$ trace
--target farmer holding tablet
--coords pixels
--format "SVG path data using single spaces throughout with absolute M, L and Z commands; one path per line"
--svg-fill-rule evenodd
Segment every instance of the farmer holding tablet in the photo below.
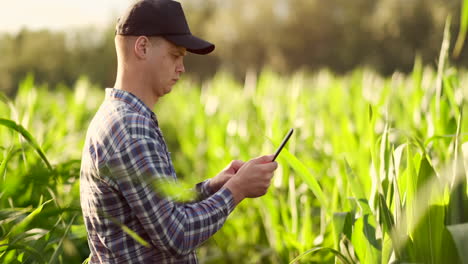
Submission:
M 214 45 L 191 34 L 180 3 L 168 0 L 141 0 L 135 2 L 117 22 L 115 41 L 118 63 L 118 70 L 114 88 L 106 88 L 104 100 L 89 126 L 82 155 L 80 183 L 81 204 L 91 253 L 89 263 L 197 263 L 195 249 L 219 230 L 235 207 L 245 198 L 259 197 L 266 193 L 277 164 L 271 155 L 261 156 L 246 162 L 235 160 L 216 176 L 196 185 L 199 200 L 189 203 L 180 203 L 164 197 L 154 186 L 160 181 L 176 181 L 176 176 L 170 155 L 156 116 L 152 111 L 159 98 L 170 92 L 185 70 L 183 60 L 186 53 L 207 54 L 214 50 Z

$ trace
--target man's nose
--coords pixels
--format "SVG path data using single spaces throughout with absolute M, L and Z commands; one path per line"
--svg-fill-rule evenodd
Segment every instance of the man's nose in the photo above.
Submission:
M 177 73 L 181 73 L 180 74 L 185 72 L 185 68 L 183 63 L 181 63 L 176 69 Z

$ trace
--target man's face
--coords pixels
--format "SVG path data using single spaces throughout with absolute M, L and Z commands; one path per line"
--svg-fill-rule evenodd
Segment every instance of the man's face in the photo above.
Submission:
M 155 94 L 160 97 L 168 93 L 172 90 L 172 86 L 177 82 L 181 75 L 181 74 L 185 72 L 183 61 L 184 57 L 186 54 L 186 49 L 182 47 L 177 46 L 163 38 L 152 39 L 148 55 L 148 74 L 150 74 L 151 86 Z

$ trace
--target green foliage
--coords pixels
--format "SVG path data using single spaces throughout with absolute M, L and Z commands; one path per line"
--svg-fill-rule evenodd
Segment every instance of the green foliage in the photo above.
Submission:
M 0 104 L 0 127 L 1 141 L 0 170 L 1 174 L 0 185 L 0 263 L 74 263 L 81 260 L 88 252 L 85 232 L 79 232 L 84 229 L 79 203 L 79 176 L 80 156 L 83 139 L 81 131 L 85 131 L 89 119 L 92 114 L 83 112 L 88 110 L 82 96 L 92 97 L 100 93 L 83 79 L 77 83 L 75 89 L 85 95 L 75 94 L 66 89 L 59 93 L 52 93 L 45 87 L 37 87 L 32 76 L 28 76 L 20 85 L 17 97 L 13 100 L 8 100 L 5 96 Z M 92 106 L 94 112 L 97 100 Z M 78 107 L 82 111 L 75 111 Z M 91 99 L 88 103 L 93 103 Z
M 467 234 L 468 230 L 468 223 L 463 223 L 465 224 L 462 224 L 447 226 L 447 228 L 450 232 L 450 234 L 455 244 L 458 251 L 458 255 L 461 261 L 459 262 L 464 264 L 468 263 L 468 254 L 467 256 L 468 251 L 467 244 L 468 246 L 467 240 L 468 238 L 466 234 Z
M 436 73 L 416 60 L 413 75 L 396 74 L 386 79 L 368 70 L 359 69 L 343 77 L 337 77 L 325 70 L 312 75 L 301 71 L 287 77 L 266 70 L 257 76 L 249 75 L 243 86 L 227 73 L 220 73 L 200 87 L 189 79 L 181 81 L 172 92 L 157 104 L 155 111 L 169 146 L 181 184 L 165 188 L 170 196 L 181 194 L 182 190 L 216 174 L 233 159 L 247 159 L 274 151 L 288 129 L 294 127 L 296 131 L 278 159 L 280 165 L 267 196 L 245 201 L 239 205 L 219 232 L 199 249 L 200 260 L 204 263 L 430 263 L 464 263 L 466 219 L 462 210 L 467 207 L 466 178 L 467 121 L 463 117 L 468 73 L 451 68 L 447 63 Z M 70 89 L 57 87 L 58 91 L 51 91 L 45 86 L 38 86 L 31 75 L 21 83 L 17 96 L 11 100 L 3 97 L 0 107 L 0 173 L 0 263 L 82 263 L 89 254 L 84 226 L 79 207 L 79 164 L 87 125 L 103 98 L 103 92 L 82 78 Z M 127 226 L 121 226 L 126 233 L 134 234 Z M 146 241 L 135 235 L 136 240 L 145 245 Z M 441 92 L 436 97 L 439 79 Z
M 287 13 L 281 13 L 263 0 L 252 4 L 270 8 L 257 8 L 258 14 L 249 13 L 243 0 L 223 6 L 225 2 L 205 1 L 205 6 L 187 2 L 188 9 L 198 10 L 191 19 L 199 23 L 194 28 L 221 45 L 220 56 L 232 64 L 226 66 L 235 71 L 261 67 L 266 64 L 281 72 L 306 65 L 311 67 L 328 66 L 336 70 L 346 70 L 363 63 L 373 65 L 383 72 L 398 65 L 414 68 L 410 75 L 395 73 L 387 79 L 367 69 L 357 69 L 340 78 L 323 69 L 313 74 L 299 71 L 287 76 L 264 69 L 258 76 L 249 70 L 241 85 L 232 75 L 220 72 L 200 86 L 189 80 L 181 81 L 171 94 L 160 101 L 155 110 L 169 145 L 181 184 L 166 186 L 158 185 L 168 195 L 184 200 L 193 197 L 193 193 L 181 190 L 216 174 L 233 159 L 246 159 L 273 152 L 285 131 L 294 126 L 296 132 L 278 159 L 280 164 L 268 193 L 259 199 L 246 200 L 236 208 L 222 229 L 199 250 L 200 261 L 206 263 L 467 263 L 468 154 L 466 108 L 468 73 L 452 67 L 448 58 L 450 46 L 450 19 L 446 23 L 437 71 L 423 66 L 428 56 L 432 61 L 436 35 L 433 31 L 441 32 L 446 13 L 436 2 L 414 1 L 407 3 L 392 1 L 300 1 L 276 1 Z M 79 202 L 79 174 L 81 151 L 87 126 L 103 98 L 103 92 L 82 77 L 72 87 L 37 85 L 43 81 L 73 83 L 73 73 L 86 73 L 92 81 L 103 85 L 114 78 L 111 72 L 113 48 L 110 30 L 102 40 L 87 41 L 83 32 L 72 36 L 24 31 L 16 36 L 5 36 L 0 42 L 0 52 L 11 55 L 0 60 L 0 89 L 11 86 L 29 70 L 35 72 L 37 80 L 30 74 L 21 82 L 13 100 L 0 94 L 0 263 L 87 263 L 89 252 Z M 464 1 L 456 53 L 460 52 L 466 32 L 467 5 Z M 122 224 L 122 229 L 144 246 L 149 244 Z M 275 29 L 258 35 L 258 21 Z M 411 50 L 424 50 L 413 64 Z M 311 17 L 322 23 L 305 23 Z M 212 25 L 225 25 L 222 32 Z M 361 61 L 370 49 L 375 52 Z

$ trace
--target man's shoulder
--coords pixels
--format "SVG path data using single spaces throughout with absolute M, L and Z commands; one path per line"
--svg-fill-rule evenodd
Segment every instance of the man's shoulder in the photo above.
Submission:
M 105 149 L 109 152 L 116 152 L 130 142 L 136 139 L 157 139 L 157 135 L 155 131 L 157 128 L 155 123 L 152 118 L 137 111 L 125 104 L 125 103 L 113 100 L 114 101 L 107 101 L 102 104 L 89 125 L 86 138 L 86 142 Z

